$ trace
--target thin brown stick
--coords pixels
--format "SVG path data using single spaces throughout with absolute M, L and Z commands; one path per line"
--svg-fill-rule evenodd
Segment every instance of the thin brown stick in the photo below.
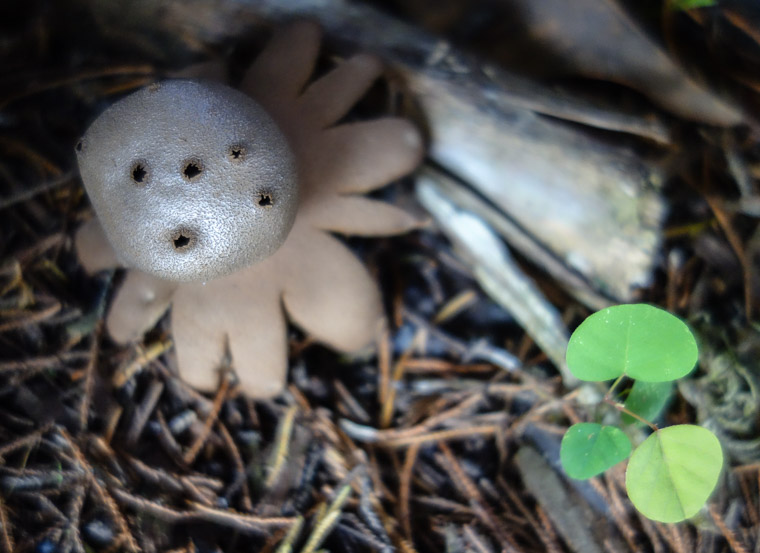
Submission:
M 418 455 L 421 444 L 417 443 L 410 446 L 407 451 L 399 482 L 399 495 L 398 500 L 399 514 L 405 538 L 410 541 L 412 540 L 412 533 L 410 515 L 411 482 L 415 463 Z
M 0 325 L 0 333 L 16 330 L 27 326 L 47 320 L 59 312 L 62 308 L 62 304 L 56 301 L 54 303 L 38 311 L 32 312 L 24 312 L 23 316 L 15 317 Z
M 405 371 L 409 374 L 445 374 L 449 373 L 462 374 L 487 374 L 492 373 L 498 369 L 494 365 L 487 363 L 455 363 L 444 359 L 428 358 L 416 358 L 405 361 Z
M 472 548 L 467 550 L 476 553 L 493 553 L 493 549 L 484 541 L 483 537 L 478 534 L 471 523 L 464 526 L 463 533 L 464 539 L 465 537 Z
M 0 198 L 0 211 L 17 204 L 25 202 L 40 194 L 60 187 L 73 181 L 74 173 L 68 172 L 53 178 L 52 180 L 26 188 L 10 197 Z
M 751 553 L 744 545 L 740 543 L 733 531 L 729 528 L 713 503 L 709 503 L 708 509 L 713 520 L 720 531 L 732 549 L 734 553 Z
M 172 347 L 173 343 L 171 339 L 166 339 L 151 344 L 144 348 L 140 346 L 136 347 L 134 358 L 127 363 L 119 367 L 113 376 L 112 381 L 114 387 L 119 388 L 123 387 L 132 377 L 157 358 L 165 353 Z
M 665 542 L 670 546 L 671 550 L 677 553 L 692 553 L 684 550 L 682 537 L 678 534 L 674 525 L 666 524 L 657 522 L 656 525 Z
M 753 281 L 752 277 L 753 271 L 752 263 L 747 254 L 741 239 L 735 230 L 727 212 L 723 209 L 720 199 L 707 192 L 704 197 L 739 261 L 742 267 L 743 275 L 745 314 L 747 320 L 751 320 L 753 315 L 753 307 L 754 303 L 753 290 Z
M 22 448 L 35 445 L 41 440 L 42 436 L 48 432 L 53 427 L 53 423 L 47 423 L 45 426 L 22 437 L 12 441 L 0 447 L 0 460 L 2 460 L 7 454 Z
M 288 527 L 295 523 L 297 519 L 296 517 L 260 517 L 238 513 L 230 510 L 225 511 L 205 506 L 194 502 L 190 502 L 190 506 L 194 508 L 197 517 L 201 520 L 206 520 L 217 524 L 236 529 L 242 532 L 258 532 L 267 534 L 271 532 L 273 528 Z
M 84 370 L 85 376 L 82 397 L 79 409 L 79 427 L 80 431 L 85 431 L 87 427 L 89 414 L 94 384 L 95 370 L 100 342 L 100 336 L 102 327 L 102 323 L 98 323 L 94 329 L 89 350 L 89 358 Z
M 391 346 L 388 328 L 384 324 L 378 335 L 377 343 L 378 355 L 378 402 L 381 406 L 386 403 L 390 388 L 391 366 Z
M 453 421 L 471 411 L 474 410 L 483 399 L 482 392 L 479 391 L 475 394 L 467 398 L 449 409 L 441 411 L 436 408 L 437 413 L 417 425 L 407 428 L 378 430 L 373 428 L 366 433 L 371 435 L 370 441 L 387 444 L 389 442 L 403 442 L 407 439 L 412 439 L 409 443 L 414 442 L 413 438 L 427 433 L 440 423 Z M 370 428 L 350 423 L 345 425 L 358 429 Z M 350 434 L 356 439 L 361 435 L 359 434 Z M 446 404 L 442 400 L 441 405 Z
M 180 444 L 175 439 L 162 412 L 159 410 L 156 411 L 156 419 L 159 424 L 160 431 L 157 436 L 159 443 L 168 455 L 176 464 L 184 469 L 188 467 L 184 461 Z
M 652 545 L 654 553 L 665 553 L 661 538 L 654 523 L 650 520 L 644 517 L 639 517 L 642 524 L 642 527 L 649 540 Z
M 131 424 L 126 436 L 126 441 L 127 445 L 132 446 L 136 444 L 144 428 L 155 408 L 164 390 L 164 383 L 159 380 L 154 379 L 150 384 L 141 403 L 137 407 L 134 411 Z
M 87 361 L 91 358 L 90 352 L 73 351 L 64 353 L 21 360 L 7 361 L 0 363 L 0 372 L 19 371 L 25 371 L 54 370 L 65 367 L 67 363 Z
M 538 535 L 546 547 L 547 553 L 562 553 L 562 548 L 559 542 L 559 540 L 550 519 L 544 510 L 540 506 L 536 506 L 536 511 L 541 527 L 545 532 Z
M 86 489 L 81 488 L 74 495 L 66 512 L 67 525 L 66 538 L 73 543 L 74 550 L 78 553 L 84 553 L 85 549 L 82 540 L 80 529 L 80 525 L 82 509 L 86 498 Z
M 758 502 L 757 493 L 753 494 L 750 488 L 750 485 L 747 478 L 741 474 L 737 474 L 737 479 L 739 483 L 745 503 L 747 507 L 745 510 L 749 517 L 753 527 L 760 527 L 760 514 L 757 507 Z
M 380 441 L 379 444 L 388 447 L 403 447 L 414 444 L 421 444 L 431 442 L 442 442 L 458 439 L 467 439 L 477 435 L 486 436 L 491 436 L 503 429 L 502 425 L 481 425 L 479 426 L 464 427 L 427 433 L 404 438 L 390 439 L 386 441 Z
M 754 24 L 752 24 L 751 20 L 744 17 L 737 11 L 730 9 L 727 7 L 721 7 L 721 14 L 733 25 L 751 37 L 756 43 L 760 44 L 760 32 Z
M 118 501 L 128 507 L 151 515 L 165 522 L 173 524 L 203 521 L 234 529 L 244 533 L 266 535 L 274 528 L 291 526 L 297 519 L 286 517 L 258 517 L 239 513 L 232 511 L 224 511 L 194 502 L 189 502 L 191 510 L 181 511 L 134 495 L 122 489 L 114 488 L 112 492 Z
M 503 551 L 518 552 L 519 548 L 505 529 L 490 507 L 482 496 L 477 487 L 461 466 L 450 449 L 443 441 L 437 444 L 443 455 L 444 467 L 449 473 L 454 484 L 467 499 L 475 512 L 479 514 L 482 521 L 491 531 L 499 541 Z
M 269 464 L 269 471 L 266 478 L 265 487 L 270 488 L 274 486 L 278 480 L 285 465 L 287 458 L 293 430 L 295 418 L 298 412 L 297 406 L 292 406 L 286 411 L 285 415 L 281 418 L 277 428 L 275 444 Z
M 217 427 L 227 450 L 235 467 L 236 474 L 228 493 L 233 493 L 239 489 L 242 495 L 242 504 L 244 509 L 250 512 L 254 509 L 248 485 L 247 474 L 243 460 L 239 450 L 234 440 L 225 425 L 220 421 Z
M 184 454 L 183 459 L 186 465 L 191 465 L 206 442 L 217 419 L 222 406 L 227 397 L 230 386 L 230 379 L 229 375 L 225 373 L 222 378 L 220 385 L 215 396 L 211 411 L 206 418 L 203 429 L 192 444 Z
M 636 532 L 632 527 L 628 518 L 628 513 L 621 497 L 620 490 L 624 485 L 622 472 L 617 470 L 611 470 L 605 479 L 609 508 L 617 527 L 628 545 L 632 550 L 636 550 Z
M 498 490 L 505 492 L 511 501 L 517 508 L 524 518 L 522 519 L 510 513 L 510 518 L 521 524 L 529 524 L 548 552 L 554 553 L 554 551 L 561 551 L 561 547 L 557 549 L 557 537 L 552 526 L 550 521 L 543 510 L 537 504 L 536 511 L 540 518 L 538 518 L 529 510 L 518 494 L 513 491 L 509 485 L 501 478 L 497 481 L 500 485 Z
M 150 65 L 144 64 L 142 65 L 130 65 L 88 70 L 67 77 L 42 81 L 38 79 L 31 79 L 28 81 L 36 84 L 21 91 L 4 98 L 0 99 L 0 109 L 4 109 L 9 104 L 19 99 L 45 91 L 64 87 L 84 81 L 119 76 L 144 75 L 150 75 L 155 73 L 155 68 Z
M 65 429 L 60 428 L 58 429 L 81 468 L 88 473 L 91 487 L 97 498 L 104 506 L 119 529 L 120 535 L 125 541 L 127 549 L 134 552 L 139 552 L 140 548 L 130 530 L 126 520 L 118 508 L 118 506 L 112 497 L 95 476 L 94 470 L 87 460 L 83 453 L 72 438 Z
M 15 550 L 15 546 L 10 527 L 6 507 L 1 495 L 0 497 L 0 544 L 2 546 L 4 553 L 13 553 Z

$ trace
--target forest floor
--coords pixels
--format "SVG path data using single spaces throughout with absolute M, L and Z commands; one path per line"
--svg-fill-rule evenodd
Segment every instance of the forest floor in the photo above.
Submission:
M 87 33 L 88 17 L 82 3 L 32 1 L 0 7 L 0 174 L 0 552 L 245 551 L 562 552 L 760 552 L 760 382 L 758 184 L 760 180 L 760 127 L 752 120 L 729 130 L 692 124 L 686 144 L 691 156 L 663 187 L 670 206 L 650 285 L 636 292 L 636 300 L 664 307 L 689 322 L 701 345 L 700 367 L 679 386 L 662 422 L 709 426 L 721 439 L 727 460 L 718 488 L 702 512 L 685 524 L 660 524 L 642 517 L 631 505 L 625 493 L 625 462 L 583 484 L 566 478 L 557 459 L 560 440 L 568 425 L 595 417 L 584 401 L 595 387 L 567 388 L 549 359 L 511 315 L 488 297 L 435 225 L 397 238 L 347 240 L 381 285 L 390 324 L 372 350 L 356 356 L 338 355 L 293 328 L 290 333 L 290 375 L 285 393 L 265 402 L 241 394 L 229 369 L 223 367 L 217 392 L 201 395 L 175 375 L 171 335 L 165 319 L 139 343 L 121 347 L 109 340 L 102 321 L 122 271 L 85 275 L 72 249 L 73 232 L 93 215 L 77 173 L 73 148 L 89 122 L 113 99 L 156 79 L 160 73 L 150 51 L 115 47 L 124 37 Z M 572 330 L 591 312 L 541 269 L 521 257 L 517 259 Z M 439 13 L 420 0 L 397 12 L 442 34 L 451 33 L 463 8 L 454 1 Z M 460 30 L 455 38 L 485 56 L 489 35 Z M 414 176 L 395 184 L 389 197 L 408 196 Z M 743 48 L 759 36 L 734 12 L 736 28 L 748 28 Z M 100 67 L 79 62 L 97 50 Z M 760 91 L 757 79 L 747 89 Z

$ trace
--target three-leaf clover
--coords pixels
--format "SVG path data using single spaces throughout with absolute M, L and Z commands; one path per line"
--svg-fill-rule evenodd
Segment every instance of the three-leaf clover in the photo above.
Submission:
M 644 515 L 659 522 L 678 522 L 695 515 L 708 499 L 716 484 L 723 464 L 722 450 L 719 441 L 710 431 L 696 425 L 678 425 L 662 429 L 649 422 L 662 411 L 672 392 L 672 382 L 690 373 L 695 367 L 698 357 L 698 348 L 693 335 L 685 323 L 666 311 L 646 304 L 631 304 L 611 307 L 590 315 L 571 336 L 567 351 L 567 363 L 571 372 L 583 381 L 614 381 L 604 400 L 623 412 L 623 421 L 629 423 L 643 422 L 653 428 L 653 433 L 631 453 L 632 446 L 627 435 L 617 427 L 592 423 L 575 424 L 568 429 L 561 443 L 560 458 L 567 475 L 577 479 L 590 478 L 603 472 L 630 456 L 626 476 L 626 485 L 631 502 Z M 615 403 L 611 394 L 625 377 L 635 381 L 624 404 Z

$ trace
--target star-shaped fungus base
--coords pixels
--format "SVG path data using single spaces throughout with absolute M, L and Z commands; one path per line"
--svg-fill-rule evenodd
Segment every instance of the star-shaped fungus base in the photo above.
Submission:
M 283 245 L 269 258 L 229 275 L 202 283 L 181 283 L 166 281 L 127 267 L 127 274 L 111 306 L 105 326 L 115 342 L 126 343 L 139 340 L 171 306 L 171 324 L 180 375 L 186 382 L 202 390 L 214 389 L 218 382 L 217 370 L 228 348 L 243 391 L 255 397 L 271 397 L 283 390 L 287 371 L 287 319 L 317 340 L 340 351 L 351 352 L 370 344 L 383 318 L 379 290 L 366 269 L 354 255 L 330 233 L 385 237 L 419 227 L 419 220 L 394 206 L 361 196 L 411 172 L 422 158 L 423 146 L 418 130 L 406 120 L 392 117 L 363 122 L 336 124 L 382 73 L 381 62 L 372 56 L 358 55 L 344 61 L 326 75 L 309 83 L 318 55 L 321 37 L 318 26 L 298 22 L 274 37 L 247 72 L 239 88 L 263 106 L 284 133 L 296 157 L 299 180 L 299 207 L 294 225 Z M 81 228 L 76 237 L 78 255 L 87 272 L 92 272 L 121 265 L 95 218 Z

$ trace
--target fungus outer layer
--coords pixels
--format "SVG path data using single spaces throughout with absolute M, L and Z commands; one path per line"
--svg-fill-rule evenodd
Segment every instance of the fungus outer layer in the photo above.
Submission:
M 290 25 L 276 35 L 242 78 L 241 89 L 265 108 L 286 137 L 299 167 L 298 216 L 284 243 L 274 254 L 233 273 L 208 281 L 180 283 L 166 281 L 129 267 L 108 314 L 106 326 L 111 337 L 122 344 L 141 339 L 171 305 L 171 325 L 179 372 L 185 381 L 201 390 L 211 390 L 219 383 L 216 369 L 229 352 L 242 389 L 256 398 L 277 395 L 284 387 L 288 362 L 287 318 L 316 340 L 341 351 L 352 352 L 371 343 L 384 322 L 380 292 L 366 268 L 332 233 L 367 236 L 392 235 L 420 227 L 421 220 L 395 206 L 362 196 L 412 171 L 423 155 L 423 144 L 418 130 L 408 121 L 394 117 L 351 123 L 339 122 L 382 72 L 382 63 L 372 56 L 361 54 L 341 62 L 317 80 L 310 81 L 319 52 L 320 34 L 317 26 L 303 22 Z M 118 264 L 98 221 L 94 218 L 79 230 L 76 242 L 81 263 L 90 272 Z M 199 184 L 210 166 L 206 158 L 183 150 L 173 158 L 201 162 L 200 173 L 193 168 L 176 179 L 177 187 Z M 245 164 L 256 152 L 256 142 L 236 144 L 227 154 L 227 162 Z M 259 209 L 274 212 L 278 209 L 278 190 L 270 186 L 270 192 L 258 197 Z M 154 185 L 155 169 L 148 165 L 138 172 L 146 191 Z M 134 157 L 122 161 L 149 160 L 142 152 L 133 152 Z M 114 129 L 126 122 L 114 120 L 110 124 Z M 261 129 L 252 129 L 257 137 L 263 138 Z M 110 153 L 105 149 L 102 155 L 107 163 Z M 82 157 L 91 144 L 83 144 Z
M 234 272 L 272 255 L 284 242 L 294 222 L 298 205 L 295 160 L 287 141 L 271 117 L 256 101 L 236 90 L 217 83 L 173 80 L 143 88 L 111 106 L 90 126 L 77 149 L 81 177 L 107 237 L 122 263 L 165 280 L 205 282 Z

